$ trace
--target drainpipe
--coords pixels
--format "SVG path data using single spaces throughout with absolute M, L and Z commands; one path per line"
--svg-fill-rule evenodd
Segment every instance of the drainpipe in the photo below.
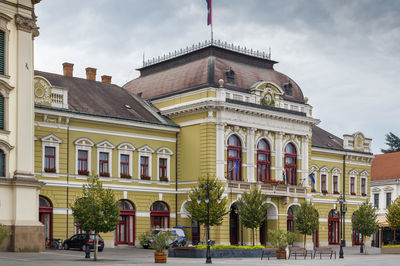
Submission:
M 68 207 L 69 199 L 69 118 L 66 118 L 67 130 L 67 179 L 66 198 L 66 207 L 67 211 L 66 218 L 66 239 L 68 239 L 69 233 L 68 229 L 69 217 L 69 205 Z
M 175 155 L 175 170 L 176 174 L 175 186 L 176 191 L 175 196 L 175 203 L 176 217 L 175 221 L 176 221 L 175 225 L 177 228 L 178 224 L 178 188 L 178 152 L 178 131 L 176 134 L 176 138 Z

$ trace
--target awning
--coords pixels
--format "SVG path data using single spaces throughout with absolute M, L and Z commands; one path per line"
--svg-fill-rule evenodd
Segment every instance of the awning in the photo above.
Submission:
M 389 225 L 387 221 L 386 217 L 377 217 L 377 220 L 376 221 L 380 228 L 381 227 L 388 227 Z

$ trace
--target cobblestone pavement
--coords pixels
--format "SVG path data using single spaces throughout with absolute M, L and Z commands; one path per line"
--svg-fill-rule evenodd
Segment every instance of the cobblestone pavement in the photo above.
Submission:
M 117 266 L 122 265 L 143 265 L 154 264 L 153 250 L 146 250 L 138 248 L 126 247 L 120 247 L 116 248 L 106 248 L 103 252 L 99 253 L 99 261 L 93 262 L 93 251 L 90 260 L 84 258 L 85 253 L 81 251 L 65 250 L 50 250 L 40 253 L 12 253 L 0 252 L 0 266 L 78 266 L 83 265 L 87 266 L 100 265 L 113 265 Z M 337 265 L 354 266 L 358 265 L 365 266 L 370 265 L 383 266 L 400 265 L 400 255 L 383 255 L 379 254 L 379 249 L 369 248 L 368 255 L 359 254 L 359 248 L 345 248 L 345 259 L 335 259 L 330 260 L 328 256 L 321 259 L 317 258 L 312 260 L 308 258 L 306 260 L 302 259 L 281 260 L 271 259 L 271 260 L 256 258 L 216 258 L 212 259 L 212 264 L 227 265 L 323 265 Z M 205 265 L 205 259 L 178 258 L 168 258 L 168 265 Z

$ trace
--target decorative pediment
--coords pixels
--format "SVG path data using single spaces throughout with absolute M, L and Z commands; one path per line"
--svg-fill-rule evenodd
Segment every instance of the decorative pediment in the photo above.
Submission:
M 393 187 L 390 186 L 386 186 L 386 188 L 385 186 L 383 190 L 386 191 L 393 191 L 394 190 Z
M 146 145 L 143 146 L 139 148 L 138 149 L 139 152 L 152 153 L 154 153 L 154 151 L 150 146 Z
M 340 168 L 336 167 L 332 169 L 332 173 L 336 175 L 338 175 L 342 173 L 342 170 Z
M 132 144 L 125 142 L 126 143 L 122 143 L 117 146 L 117 149 L 120 150 L 134 151 L 135 149 L 135 148 Z
M 103 141 L 95 145 L 99 148 L 113 149 L 116 147 L 113 144 L 106 140 Z
M 373 187 L 372 190 L 372 192 L 379 192 L 382 190 L 376 187 Z
M 312 165 L 311 168 L 312 171 L 318 171 L 319 169 L 320 168 L 316 165 Z
M 80 138 L 74 141 L 75 146 L 76 145 L 87 146 L 91 147 L 94 146 L 94 141 L 93 143 L 90 139 L 86 138 Z
M 164 147 L 162 147 L 156 150 L 157 155 L 158 154 L 169 155 L 173 155 L 173 153 L 171 149 Z
M 51 135 L 48 135 L 42 138 L 41 139 L 42 142 L 57 143 L 62 143 L 62 140 L 53 134 L 49 134 Z
M 358 171 L 354 170 L 356 169 L 351 169 L 353 170 L 349 171 L 349 174 L 355 176 L 357 176 L 359 174 Z
M 360 176 L 364 177 L 368 177 L 369 175 L 369 173 L 365 170 L 363 170 L 360 174 Z
M 329 173 L 330 171 L 328 167 L 325 166 L 321 168 L 320 171 L 322 173 Z
M 36 104 L 40 104 L 44 105 L 51 106 L 51 94 L 52 86 L 50 82 L 46 79 L 43 77 L 39 76 L 35 76 L 34 79 L 34 90 L 35 100 L 34 100 Z
M 271 106 L 275 106 L 275 100 L 281 100 L 284 92 L 283 91 L 278 85 L 272 82 L 262 81 L 258 81 L 251 86 L 250 89 L 253 95 L 254 94 L 260 96 L 260 104 L 262 105 Z

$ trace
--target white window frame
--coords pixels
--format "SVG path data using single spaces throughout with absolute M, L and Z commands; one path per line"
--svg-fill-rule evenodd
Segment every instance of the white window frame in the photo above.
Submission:
M 325 175 L 326 177 L 326 182 L 325 184 L 327 193 L 329 193 L 329 169 L 326 167 L 324 167 L 320 169 L 320 192 L 322 193 L 323 189 L 322 191 L 322 175 Z
M 362 194 L 361 184 L 362 184 L 361 180 L 364 179 L 365 179 L 365 195 L 366 193 L 365 197 L 368 196 L 368 173 L 365 171 L 364 171 L 360 173 L 360 195 L 362 196 L 361 192 Z
M 156 154 L 157 152 L 157 178 L 158 182 L 160 178 L 159 163 L 160 159 L 167 159 L 167 174 L 168 182 L 170 182 L 171 175 L 170 174 L 170 167 L 171 155 L 173 155 L 173 154 L 172 150 L 166 147 L 162 147 L 158 149 L 157 148 Z
M 110 178 L 114 177 L 113 176 L 112 167 L 112 152 L 115 147 L 115 146 L 110 143 L 110 142 L 106 140 L 96 144 L 97 150 L 97 167 L 96 165 L 97 171 L 97 175 L 101 178 L 99 174 L 99 156 L 100 152 L 108 153 L 109 156 L 108 157 L 109 170 Z M 108 177 L 103 177 L 106 178 Z
M 341 170 L 339 168 L 335 168 L 331 170 L 332 174 L 332 195 L 335 191 L 334 192 L 333 177 L 336 176 L 338 181 L 337 184 L 338 182 L 338 191 L 336 191 L 340 194 L 341 193 L 340 180 L 341 174 Z
M 149 171 L 148 175 L 149 173 L 150 180 L 152 180 L 152 156 L 154 152 L 154 151 L 150 146 L 146 145 L 143 146 L 139 148 L 138 149 L 138 171 L 137 169 L 138 175 L 138 179 L 141 179 L 140 172 L 140 160 L 141 156 L 147 156 L 149 159 L 148 165 Z
M 88 164 L 87 168 L 89 172 L 89 176 L 92 172 L 91 163 L 91 156 L 92 148 L 94 145 L 94 141 L 93 143 L 90 139 L 84 138 L 80 138 L 74 141 L 75 147 L 75 159 L 76 165 L 75 170 L 75 174 L 78 175 L 78 151 L 81 150 L 87 151 L 88 155 Z
M 352 197 L 353 196 L 357 195 L 358 191 L 357 190 L 357 180 L 358 172 L 355 170 L 353 170 L 349 172 L 349 193 Z M 352 195 L 351 192 L 351 178 L 354 177 L 354 189 L 355 191 L 354 190 L 355 195 Z
M 61 142 L 62 144 L 62 140 L 53 134 L 51 134 L 41 138 L 42 144 L 42 172 L 45 174 L 59 174 L 59 146 Z M 55 149 L 55 164 L 56 172 L 54 173 L 49 173 L 45 172 L 44 167 L 45 169 L 45 147 L 54 147 Z
M 132 165 L 133 157 L 133 152 L 135 149 L 135 148 L 132 144 L 128 143 L 122 143 L 117 146 L 118 152 L 118 178 L 121 178 L 121 155 L 128 155 L 129 157 L 129 173 L 128 173 L 133 179 L 133 167 L 132 169 L 133 163 Z

